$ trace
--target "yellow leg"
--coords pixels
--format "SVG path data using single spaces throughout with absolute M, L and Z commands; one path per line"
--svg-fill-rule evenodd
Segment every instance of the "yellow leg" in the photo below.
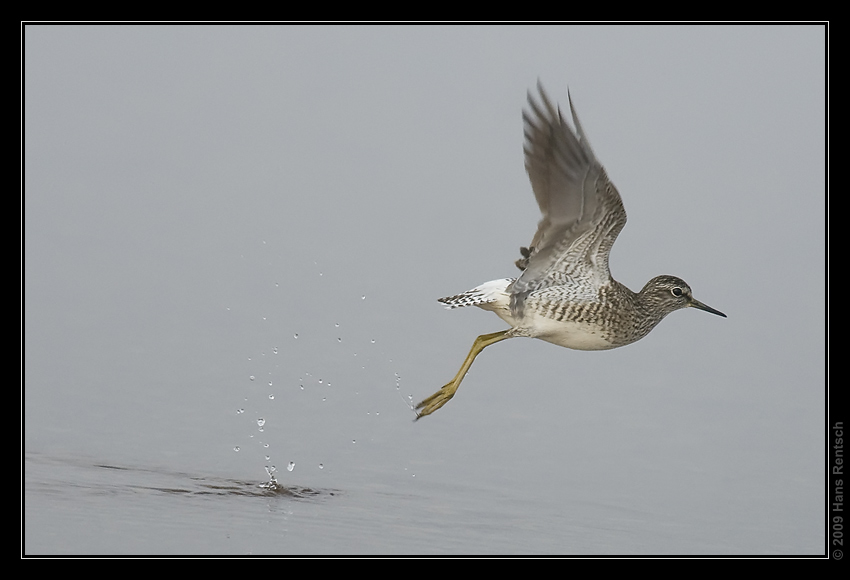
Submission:
M 506 334 L 510 331 L 507 330 L 478 336 L 475 340 L 469 353 L 460 369 L 454 378 L 435 393 L 422 401 L 415 407 L 417 411 L 417 420 L 432 413 L 440 408 L 450 400 L 454 395 L 477 355 L 486 347 L 500 341 L 511 337 Z

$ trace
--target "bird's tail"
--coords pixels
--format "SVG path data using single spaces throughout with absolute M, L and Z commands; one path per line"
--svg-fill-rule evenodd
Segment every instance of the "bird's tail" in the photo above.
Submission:
M 437 299 L 438 301 L 446 305 L 446 309 L 451 309 L 469 306 L 478 306 L 489 310 L 504 304 L 509 304 L 510 297 L 506 290 L 516 279 L 500 279 L 487 282 L 477 287 L 457 295 Z

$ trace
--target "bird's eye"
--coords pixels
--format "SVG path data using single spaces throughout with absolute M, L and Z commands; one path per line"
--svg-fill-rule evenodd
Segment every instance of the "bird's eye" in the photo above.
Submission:
M 676 297 L 681 297 L 683 294 L 683 290 L 679 287 L 674 287 L 671 289 L 671 293 Z

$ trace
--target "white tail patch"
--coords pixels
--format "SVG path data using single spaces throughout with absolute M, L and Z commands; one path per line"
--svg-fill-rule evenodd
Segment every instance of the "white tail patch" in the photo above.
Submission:
M 516 279 L 500 279 L 487 282 L 467 291 L 457 295 L 441 298 L 438 301 L 445 304 L 447 309 L 451 309 L 469 306 L 478 306 L 488 310 L 508 305 L 510 300 L 510 296 L 506 291 L 507 287 Z

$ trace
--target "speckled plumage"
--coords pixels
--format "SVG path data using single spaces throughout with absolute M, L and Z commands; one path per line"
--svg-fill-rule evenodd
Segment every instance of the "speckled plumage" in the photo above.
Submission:
M 416 406 L 418 418 L 432 413 L 451 399 L 476 356 L 487 346 L 511 337 L 532 337 L 577 350 L 604 350 L 627 345 L 644 337 L 669 313 L 682 308 L 693 307 L 725 317 L 722 313 L 694 299 L 690 287 L 682 280 L 673 276 L 656 276 L 636 293 L 612 278 L 608 264 L 610 250 L 626 222 L 626 214 L 619 194 L 592 150 L 570 100 L 572 129 L 538 83 L 539 101 L 528 94 L 528 108 L 523 112 L 525 165 L 542 217 L 530 246 L 520 248 L 521 257 L 515 263 L 523 272 L 518 278 L 494 280 L 457 295 L 439 299 L 450 308 L 473 306 L 492 311 L 510 325 L 510 329 L 478 337 L 456 377 L 439 391 Z

